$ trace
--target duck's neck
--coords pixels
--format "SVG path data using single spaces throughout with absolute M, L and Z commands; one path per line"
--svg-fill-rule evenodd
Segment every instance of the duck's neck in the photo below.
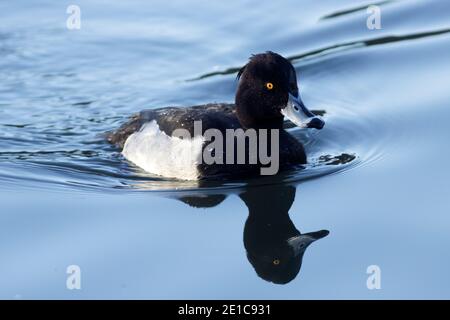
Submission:
M 247 108 L 242 107 L 238 104 L 236 104 L 237 117 L 241 125 L 245 129 L 283 129 L 283 123 L 284 119 L 282 115 L 267 115 L 259 114 L 257 108 L 251 108 L 245 107 Z
M 241 124 L 244 129 L 253 129 L 257 130 L 262 129 L 269 129 L 267 130 L 273 129 L 277 129 L 282 130 L 283 128 L 283 118 L 279 119 L 281 120 L 274 121 L 274 119 L 272 119 L 265 121 L 260 121 L 262 120 L 256 121 L 243 121 L 239 120 Z

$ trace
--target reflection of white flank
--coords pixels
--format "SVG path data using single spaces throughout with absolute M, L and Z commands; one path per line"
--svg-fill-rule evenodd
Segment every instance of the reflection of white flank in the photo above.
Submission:
M 199 174 L 197 168 L 197 164 L 199 163 L 202 150 L 203 136 L 198 136 L 191 139 L 183 139 L 169 136 L 160 130 L 155 120 L 144 125 L 141 130 L 130 135 L 126 141 L 122 153 L 125 158 L 148 172 L 167 177 L 188 180 L 197 180 Z

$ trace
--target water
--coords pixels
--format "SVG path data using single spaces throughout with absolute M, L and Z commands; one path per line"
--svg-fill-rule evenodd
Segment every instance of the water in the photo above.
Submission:
M 450 54 L 450 4 L 444 1 L 382 1 L 382 30 L 369 30 L 366 26 L 368 1 L 288 1 L 284 2 L 228 1 L 222 4 L 198 1 L 107 2 L 97 1 L 77 1 L 82 13 L 81 30 L 66 30 L 66 5 L 51 1 L 17 1 L 0 3 L 0 197 L 2 204 L 0 219 L 0 298 L 259 298 L 270 299 L 347 298 L 449 298 L 449 206 L 450 176 L 445 160 L 449 155 Z M 129 115 L 142 109 L 172 105 L 185 106 L 215 101 L 230 102 L 234 99 L 236 71 L 251 53 L 273 50 L 291 59 L 299 75 L 302 96 L 309 109 L 325 110 L 326 129 L 309 135 L 293 128 L 293 134 L 306 143 L 310 164 L 305 170 L 293 170 L 274 177 L 244 181 L 217 181 L 203 184 L 164 178 L 145 173 L 123 159 L 118 150 L 105 143 L 102 133 L 118 127 Z M 330 233 L 310 245 L 301 261 L 290 258 L 282 242 L 293 235 L 329 229 Z M 82 290 L 66 289 L 66 267 L 75 264 L 82 269 Z M 368 290 L 366 269 L 371 265 L 381 267 L 381 290 Z M 282 271 L 272 271 L 274 258 L 292 263 Z M 269 281 L 283 278 L 286 284 L 275 284 Z

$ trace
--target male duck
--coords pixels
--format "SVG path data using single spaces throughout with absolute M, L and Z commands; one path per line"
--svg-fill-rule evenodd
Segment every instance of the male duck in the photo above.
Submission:
M 252 55 L 249 61 L 238 73 L 239 83 L 235 99 L 235 104 L 215 103 L 184 108 L 169 107 L 142 111 L 134 116 L 116 131 L 107 135 L 108 141 L 120 147 L 125 158 L 147 171 L 162 176 L 190 180 L 214 178 L 218 176 L 238 177 L 256 174 L 256 170 L 268 164 L 259 160 L 255 163 L 249 162 L 234 164 L 220 162 L 209 164 L 198 160 L 198 157 L 192 157 L 192 153 L 200 154 L 211 145 L 203 135 L 207 129 L 214 129 L 225 136 L 227 129 L 253 129 L 260 133 L 263 128 L 269 130 L 269 139 L 273 128 L 278 131 L 278 153 L 279 167 L 284 168 L 306 163 L 307 159 L 302 144 L 283 129 L 284 116 L 301 128 L 323 129 L 324 121 L 307 109 L 300 98 L 295 70 L 291 63 L 280 55 L 272 52 Z M 191 134 L 191 139 L 181 138 L 173 133 L 178 129 L 184 129 Z M 229 152 L 236 160 L 235 152 L 223 142 L 223 149 L 216 152 L 222 152 L 224 159 Z M 195 121 L 201 121 L 201 132 L 195 130 Z M 247 161 L 251 156 L 250 151 L 246 151 Z

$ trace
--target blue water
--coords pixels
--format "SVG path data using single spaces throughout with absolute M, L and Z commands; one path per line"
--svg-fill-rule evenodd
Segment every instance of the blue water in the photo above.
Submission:
M 221 3 L 202 1 L 75 1 L 81 9 L 81 30 L 66 29 L 67 3 L 19 0 L 0 4 L 0 298 L 13 299 L 46 298 L 140 298 L 193 299 L 201 298 L 290 299 L 331 298 L 450 298 L 450 257 L 447 249 L 450 244 L 450 174 L 445 161 L 450 155 L 448 140 L 450 133 L 450 2 L 417 0 L 380 2 L 382 30 L 369 30 L 366 25 L 368 1 L 228 1 Z M 233 102 L 236 85 L 236 70 L 245 63 L 250 54 L 271 50 L 290 58 L 298 73 L 303 100 L 310 109 L 325 111 L 326 128 L 310 135 L 293 128 L 293 134 L 305 143 L 310 163 L 305 170 L 293 170 L 276 176 L 244 181 L 216 181 L 206 184 L 168 179 L 143 172 L 124 159 L 118 150 L 104 142 L 103 133 L 121 125 L 129 115 L 143 109 L 172 105 L 185 106 L 210 102 Z M 282 256 L 282 247 L 264 226 L 284 224 L 303 233 L 329 229 L 330 233 L 306 249 L 299 274 L 292 274 L 286 284 L 271 283 L 250 257 L 255 254 Z M 66 289 L 67 266 L 78 265 L 81 270 L 81 290 Z M 378 265 L 381 271 L 381 289 L 369 290 L 366 284 L 369 265 Z M 290 235 L 286 227 L 274 227 L 281 237 Z

